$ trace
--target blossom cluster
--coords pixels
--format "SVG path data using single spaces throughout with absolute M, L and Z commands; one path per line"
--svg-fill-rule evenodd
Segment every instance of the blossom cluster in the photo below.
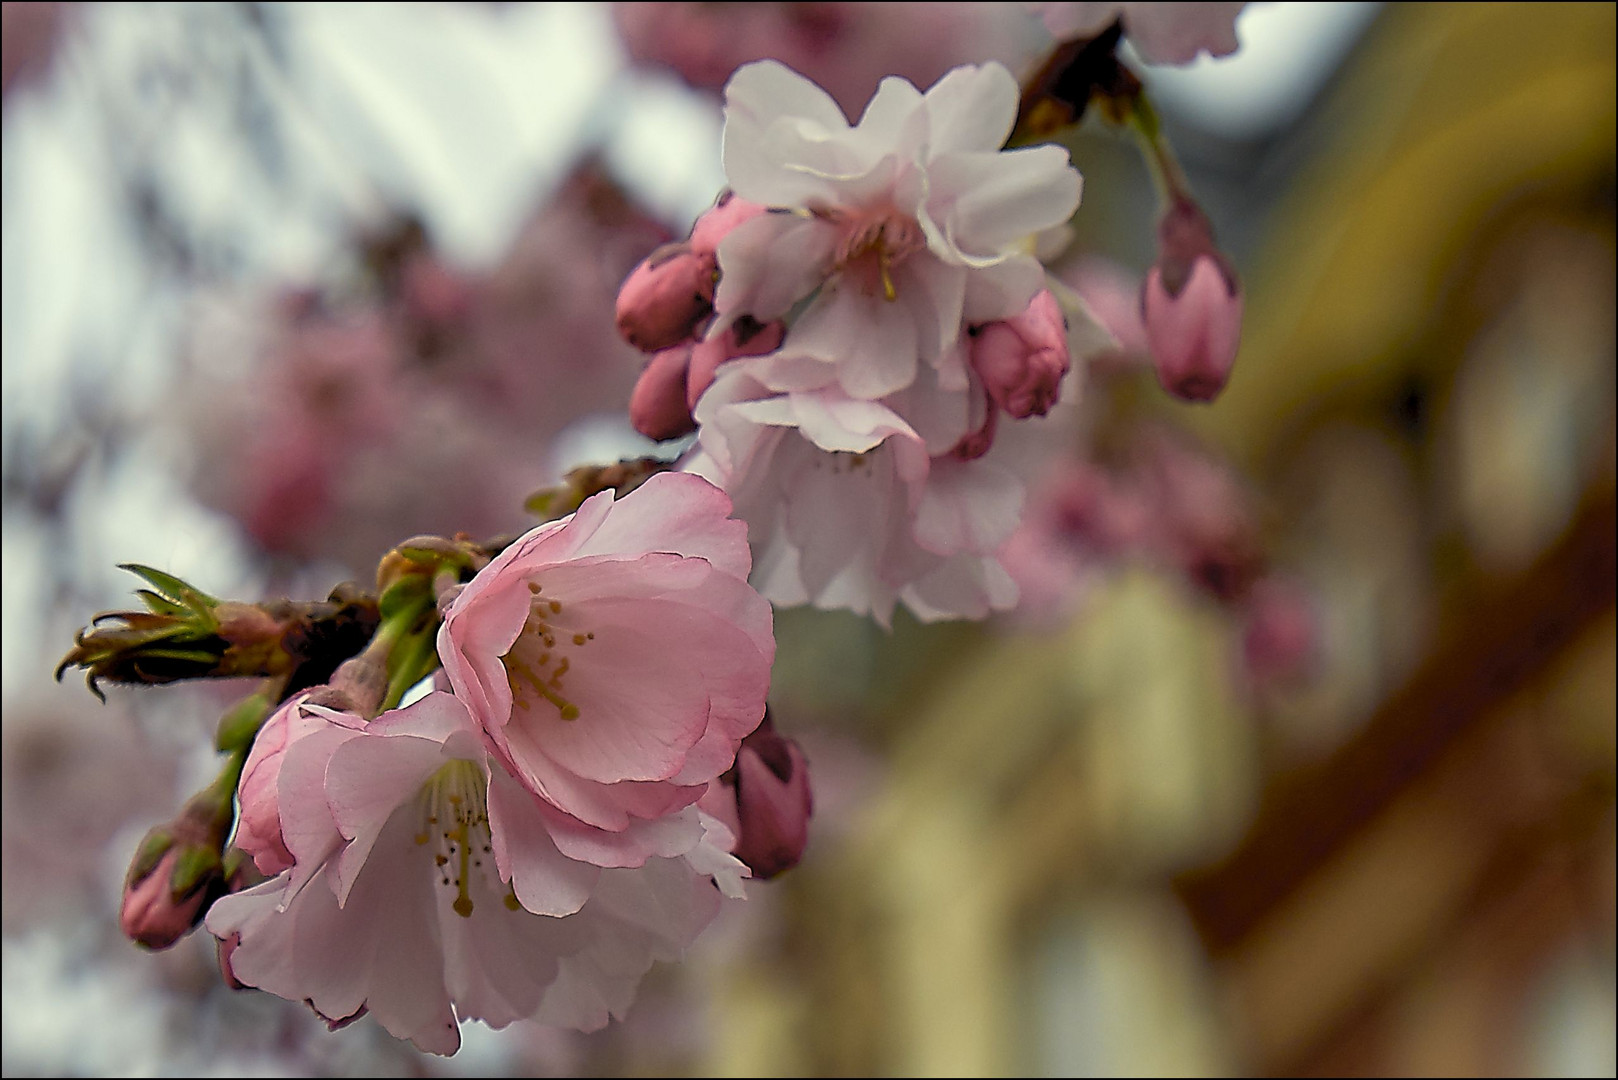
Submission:
M 750 560 L 743 523 L 730 519 L 726 496 L 698 477 L 671 473 L 654 477 L 621 501 L 604 491 L 561 520 L 538 527 L 511 545 L 446 600 L 438 641 L 444 688 L 373 718 L 332 686 L 288 698 L 258 734 L 241 773 L 236 843 L 268 880 L 216 900 L 206 916 L 231 981 L 308 1003 L 335 1026 L 364 1013 L 425 1051 L 452 1054 L 459 1046 L 458 1021 L 476 1017 L 497 1028 L 526 1017 L 590 1031 L 623 1014 L 652 961 L 676 959 L 730 897 L 741 897 L 749 851 L 764 852 L 763 875 L 778 869 L 781 835 L 807 820 L 806 777 L 798 760 L 801 816 L 784 822 L 770 790 L 739 801 L 725 778 L 762 719 L 774 648 L 770 605 L 746 584 Z M 703 810 L 704 799 L 729 821 Z
M 820 88 L 779 63 L 764 60 L 739 69 L 725 88 L 724 162 L 730 190 L 695 226 L 688 241 L 655 251 L 627 280 L 619 298 L 619 330 L 652 356 L 631 405 L 640 431 L 659 439 L 698 431 L 683 465 L 730 492 L 758 550 L 755 583 L 775 603 L 845 608 L 886 621 L 901 601 L 922 619 L 981 616 L 1014 604 L 1017 590 L 994 556 L 1017 522 L 1021 493 L 1017 479 L 991 460 L 999 419 L 1044 415 L 1058 399 L 1071 366 L 1065 319 L 1033 251 L 1038 236 L 1063 226 L 1078 206 L 1081 183 L 1064 149 L 1051 145 L 1005 150 L 1018 110 L 1018 83 L 999 64 L 957 67 L 923 93 L 901 78 L 886 78 L 855 125 Z

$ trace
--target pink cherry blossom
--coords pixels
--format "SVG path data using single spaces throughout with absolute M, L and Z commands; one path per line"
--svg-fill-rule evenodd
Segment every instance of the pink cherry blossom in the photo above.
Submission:
M 1017 81 L 999 64 L 955 68 L 923 94 L 902 78 L 886 78 L 854 127 L 824 90 L 777 62 L 765 61 L 741 67 L 726 86 L 724 165 L 736 195 L 779 212 L 758 215 L 734 228 L 719 246 L 720 278 L 712 337 L 744 315 L 768 323 L 810 300 L 790 326 L 782 354 L 787 372 L 765 358 L 748 366 L 772 389 L 805 389 L 805 368 L 812 362 L 825 367 L 819 385 L 838 384 L 848 396 L 875 401 L 916 382 L 918 363 L 939 368 L 944 392 L 967 388 L 956 345 L 965 325 L 1012 317 L 1023 310 L 1044 283 L 1043 268 L 1028 251 L 1029 236 L 1067 221 L 1079 203 L 1080 180 L 1064 149 L 1052 145 L 1002 151 L 1019 107 Z
M 676 959 L 720 909 L 721 893 L 738 897 L 746 870 L 724 851 L 735 842 L 723 825 L 692 807 L 661 821 L 648 856 L 638 867 L 609 869 L 564 855 L 551 831 L 562 815 L 524 788 L 487 749 L 464 703 L 437 691 L 405 709 L 383 714 L 360 730 L 333 724 L 287 746 L 277 785 L 284 827 L 296 864 L 268 882 L 218 900 L 207 917 L 208 930 L 227 944 L 230 978 L 310 1006 L 336 1025 L 368 1012 L 390 1032 L 431 1053 L 450 1054 L 459 1047 L 458 1021 L 476 1017 L 497 1028 L 529 1018 L 591 1031 L 627 1010 L 639 980 L 655 959 Z M 305 708 L 330 721 L 329 709 Z
M 754 584 L 775 603 L 847 609 L 888 623 L 896 603 L 903 602 L 921 619 L 977 618 L 1015 604 L 1015 588 L 992 556 L 1016 524 L 1022 489 L 1014 477 L 984 460 L 960 461 L 949 453 L 971 425 L 964 396 L 957 416 L 921 415 L 922 428 L 909 424 L 891 404 L 849 398 L 834 387 L 776 394 L 752 376 L 749 361 L 724 370 L 698 405 L 699 442 L 683 466 L 726 487 L 758 548 Z
M 1181 65 L 1190 63 L 1205 52 L 1216 58 L 1234 53 L 1239 45 L 1235 29 L 1236 18 L 1247 5 L 1243 2 L 1164 3 L 1158 2 L 1066 2 L 1031 4 L 1053 36 L 1061 40 L 1096 37 L 1116 20 L 1122 20 L 1125 34 L 1133 42 L 1142 59 L 1148 63 Z
M 604 866 L 640 865 L 654 848 L 656 822 L 699 799 L 708 782 L 732 765 L 740 742 L 762 718 L 774 648 L 770 606 L 746 581 L 752 565 L 744 523 L 728 518 L 732 506 L 725 494 L 697 476 L 662 473 L 615 502 L 611 491 L 592 496 L 573 515 L 537 528 L 515 542 L 468 583 L 447 609 L 438 644 L 447 677 L 503 761 L 522 784 L 562 816 L 556 839 L 570 855 Z

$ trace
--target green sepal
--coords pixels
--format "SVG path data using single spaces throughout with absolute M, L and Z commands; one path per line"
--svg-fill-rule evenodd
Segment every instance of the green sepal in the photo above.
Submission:
M 430 582 L 424 574 L 409 574 L 390 585 L 383 593 L 378 602 L 379 613 L 383 622 L 389 622 L 402 617 L 413 618 L 423 601 L 430 600 Z
M 206 615 L 219 601 L 182 580 L 165 572 L 141 564 L 127 563 L 118 566 L 142 578 L 168 600 L 195 614 Z
M 137 589 L 136 594 L 141 597 L 151 612 L 158 615 L 171 616 L 184 616 L 192 613 L 189 609 L 149 589 Z
M 160 826 L 149 831 L 143 839 L 130 866 L 129 879 L 132 884 L 143 880 L 155 870 L 166 853 L 172 848 L 174 841 L 173 834 Z
M 262 693 L 255 693 L 245 698 L 221 717 L 216 732 L 216 749 L 227 753 L 249 748 L 271 710 L 271 703 Z
M 178 902 L 193 893 L 211 878 L 218 875 L 223 867 L 220 852 L 214 849 L 194 845 L 181 851 L 176 861 L 170 880 L 171 896 Z

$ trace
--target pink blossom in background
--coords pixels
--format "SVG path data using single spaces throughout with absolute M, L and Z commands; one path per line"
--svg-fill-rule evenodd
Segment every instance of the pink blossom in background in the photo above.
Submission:
M 231 945 L 226 960 L 232 979 L 295 1001 L 303 1000 L 335 1025 L 365 1013 L 424 1051 L 449 1055 L 460 1047 L 459 1020 L 480 1019 L 498 1029 L 522 1018 L 591 1031 L 627 1010 L 640 979 L 655 959 L 675 960 L 719 910 L 722 895 L 739 896 L 746 870 L 725 851 L 734 841 L 723 825 L 690 806 L 670 818 L 660 832 L 657 851 L 631 868 L 608 868 L 572 859 L 559 850 L 541 801 L 489 754 L 465 705 L 452 695 L 434 692 L 411 707 L 386 713 L 359 730 L 334 725 L 289 745 L 277 784 L 280 801 L 296 863 L 271 881 L 217 900 L 207 918 L 209 932 Z
M 72 16 L 71 5 L 51 2 L 13 2 L 9 0 L 0 9 L 0 77 L 0 100 L 9 98 L 13 90 L 43 76 L 61 42 L 66 22 Z
M 900 601 L 923 619 L 978 617 L 1013 604 L 1016 590 L 992 556 L 1016 525 L 1021 488 L 1011 475 L 983 460 L 999 439 L 998 411 L 1018 420 L 1048 414 L 1074 380 L 1072 339 L 1091 349 L 1112 342 L 1078 300 L 1064 313 L 1034 252 L 1041 236 L 1063 228 L 1078 205 L 1081 180 L 1060 146 L 1003 151 L 1018 112 L 1018 83 L 998 64 L 956 67 L 923 93 L 901 78 L 886 78 L 854 126 L 825 91 L 777 62 L 761 61 L 740 68 L 726 86 L 724 161 L 730 188 L 696 224 L 683 250 L 695 257 L 717 244 L 718 279 L 712 320 L 697 345 L 657 352 L 645 370 L 631 409 L 640 432 L 665 439 L 697 429 L 697 443 L 682 465 L 730 492 L 756 551 L 754 581 L 774 603 L 851 609 L 887 622 Z M 626 283 L 619 304 L 636 315 L 674 315 L 677 304 L 662 302 L 655 254 Z
M 1147 537 L 1157 555 L 1219 601 L 1241 602 L 1266 568 L 1254 496 L 1228 463 L 1217 459 L 1183 435 L 1162 427 L 1141 432 L 1133 446 L 1132 474 L 1152 506 L 1153 522 Z
M 0 791 L 0 859 L 6 886 L 2 925 L 8 935 L 68 911 L 103 911 L 119 897 L 104 876 L 109 851 L 129 822 L 152 822 L 172 813 L 177 762 L 173 754 L 140 733 L 131 701 L 113 698 L 104 706 L 86 697 L 79 701 L 15 693 L 6 699 Z M 128 851 L 117 851 L 120 862 Z
M 1029 4 L 1055 38 L 1062 41 L 1096 37 L 1117 20 L 1122 20 L 1124 32 L 1146 63 L 1181 65 L 1191 63 L 1202 53 L 1221 58 L 1236 51 L 1239 46 L 1235 25 L 1238 16 L 1247 5 L 1243 2 L 1208 2 L 1188 3 L 1142 2 L 1058 2 Z
M 662 473 L 618 501 L 607 491 L 589 498 L 574 515 L 532 530 L 479 572 L 448 607 L 438 647 L 450 683 L 512 774 L 537 797 L 554 833 L 568 855 L 606 866 L 638 865 L 664 845 L 663 819 L 700 799 L 709 781 L 732 766 L 740 742 L 762 719 L 774 648 L 770 606 L 746 581 L 751 567 L 745 525 L 728 517 L 732 505 L 723 493 L 698 476 Z
M 673 3 L 614 3 L 613 16 L 628 53 L 636 62 L 670 68 L 693 87 L 717 91 L 742 64 L 763 59 L 777 60 L 813 79 L 851 114 L 864 106 L 885 76 L 897 75 L 919 85 L 929 84 L 958 63 L 996 60 L 1015 66 L 1026 58 L 1015 21 L 1005 5 L 984 3 L 923 4 L 878 2 L 774 3 Z
M 631 203 L 595 166 L 581 166 L 519 234 L 499 266 L 479 273 L 452 267 L 429 249 L 413 249 L 385 264 L 376 294 L 337 302 L 300 289 L 282 303 L 230 310 L 197 321 L 184 386 L 199 464 L 193 482 L 202 500 L 235 516 L 266 551 L 295 557 L 337 559 L 359 572 L 403 536 L 422 533 L 491 535 L 509 528 L 514 508 L 547 478 L 542 466 L 555 433 L 584 413 L 623 410 L 638 371 L 637 356 L 612 330 L 617 286 L 643 253 L 670 239 L 668 230 Z
M 1306 676 L 1319 657 L 1320 641 L 1320 621 L 1315 602 L 1307 590 L 1297 582 L 1278 575 L 1273 575 L 1257 582 L 1247 602 L 1242 640 L 1242 657 L 1245 673 L 1256 686 L 1263 688 L 1298 680 Z

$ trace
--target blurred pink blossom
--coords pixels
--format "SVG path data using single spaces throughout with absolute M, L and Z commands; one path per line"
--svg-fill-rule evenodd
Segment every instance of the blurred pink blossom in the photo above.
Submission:
M 998 60 L 1012 65 L 1023 59 L 1013 19 L 1007 17 L 1004 5 L 981 3 L 921 4 L 880 2 L 760 3 L 615 3 L 612 12 L 629 54 L 636 62 L 666 66 L 698 89 L 718 90 L 737 68 L 750 61 L 773 59 L 801 72 L 823 87 L 851 114 L 864 106 L 884 76 L 897 75 L 919 85 L 929 84 L 955 65 L 970 61 Z
M 1029 4 L 1053 35 L 1060 41 L 1096 37 L 1116 20 L 1122 20 L 1124 32 L 1146 63 L 1182 65 L 1190 63 L 1203 53 L 1216 57 L 1229 55 L 1240 47 L 1235 29 L 1236 18 L 1247 5 L 1243 2 L 1163 3 L 1158 2 L 1057 2 Z
M 288 290 L 280 301 L 242 304 L 196 324 L 183 389 L 200 462 L 193 481 L 202 500 L 235 516 L 263 549 L 276 554 L 337 559 L 362 571 L 402 536 L 422 533 L 491 535 L 507 528 L 526 495 L 548 478 L 541 470 L 553 436 L 582 414 L 623 409 L 638 371 L 637 353 L 613 332 L 613 308 L 618 285 L 644 252 L 670 239 L 668 231 L 627 200 L 595 167 L 582 166 L 517 236 L 503 261 L 490 271 L 468 271 L 451 266 L 421 241 L 370 245 L 379 268 L 372 292 L 339 301 L 307 288 Z

